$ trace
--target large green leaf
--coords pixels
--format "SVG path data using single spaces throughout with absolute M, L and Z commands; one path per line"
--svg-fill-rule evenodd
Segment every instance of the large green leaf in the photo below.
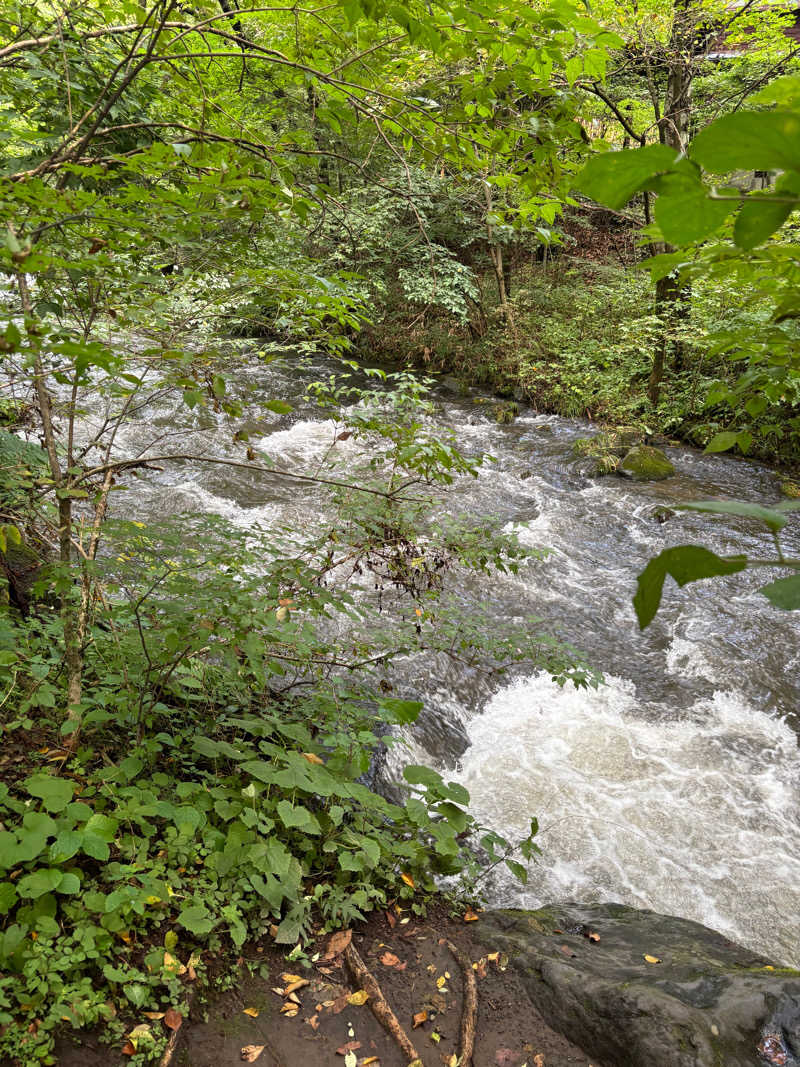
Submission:
M 661 601 L 664 582 L 668 574 L 681 587 L 692 581 L 735 573 L 744 569 L 748 560 L 743 556 L 724 558 L 700 546 L 688 545 L 667 549 L 649 562 L 638 578 L 637 590 L 633 602 L 640 628 L 645 629 L 655 616 Z
M 596 201 L 615 209 L 621 209 L 641 187 L 656 174 L 670 169 L 677 157 L 675 150 L 660 144 L 634 150 L 604 153 L 593 157 L 578 176 L 576 184 L 578 189 Z
M 765 524 L 772 532 L 777 533 L 787 524 L 787 516 L 779 511 L 766 508 L 759 505 L 737 500 L 728 501 L 705 501 L 691 502 L 677 506 L 683 510 L 744 516 L 755 519 Z
M 792 112 L 741 112 L 721 117 L 696 135 L 689 149 L 690 157 L 711 173 L 722 174 L 738 169 L 755 170 L 800 170 L 800 114 Z
M 49 811 L 60 812 L 71 802 L 74 791 L 74 784 L 68 780 L 42 773 L 31 775 L 23 783 L 28 792 L 33 796 L 41 799 L 44 807 Z
M 703 240 L 718 229 L 732 211 L 735 203 L 731 201 L 710 199 L 709 191 L 703 186 L 698 184 L 695 188 L 687 188 L 675 193 L 668 193 L 657 198 L 655 205 L 655 217 L 665 239 L 670 244 L 681 245 Z
M 782 610 L 800 610 L 800 574 L 796 574 L 776 580 L 759 590 L 774 606 Z
M 734 242 L 738 247 L 749 250 L 761 244 L 780 228 L 794 209 L 793 205 L 780 202 L 770 203 L 763 200 L 746 200 L 737 217 L 734 228 Z

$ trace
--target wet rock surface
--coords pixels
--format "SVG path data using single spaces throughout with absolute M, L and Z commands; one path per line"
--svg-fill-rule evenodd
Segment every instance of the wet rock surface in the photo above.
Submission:
M 480 932 L 494 947 L 507 952 L 531 999 L 548 1024 L 604 1064 L 616 1067 L 749 1067 L 766 1064 L 787 1067 L 800 1065 L 800 973 L 755 955 L 698 923 L 614 904 L 592 905 L 565 904 L 530 912 L 498 911 L 484 916 Z
M 639 445 L 630 449 L 623 458 L 619 466 L 620 473 L 631 477 L 635 480 L 661 480 L 671 476 L 676 472 L 673 464 L 661 450 L 651 446 Z

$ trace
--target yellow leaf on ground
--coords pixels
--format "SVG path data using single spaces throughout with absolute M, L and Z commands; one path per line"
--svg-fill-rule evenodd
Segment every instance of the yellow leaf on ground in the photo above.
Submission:
M 253 1063 L 260 1057 L 264 1050 L 265 1046 L 251 1045 L 246 1045 L 241 1050 L 241 1058 L 243 1062 Z
M 474 910 L 470 908 L 465 913 L 463 917 L 465 922 L 471 922 L 478 921 L 479 916 Z
M 424 1010 L 413 1015 L 413 1029 L 415 1029 L 423 1024 L 428 1018 L 428 1014 L 426 1010 Z
M 301 975 L 285 972 L 280 975 L 282 981 L 286 984 L 290 984 L 299 981 L 303 980 Z
M 256 1018 L 260 1015 L 259 1010 L 253 1007 L 243 1009 L 243 1013 L 253 1018 Z
M 352 994 L 347 998 L 347 1002 L 351 1005 L 358 1006 L 364 1005 L 369 998 L 369 994 L 363 989 Z
M 284 991 L 284 995 L 288 996 L 295 993 L 295 991 L 304 987 L 310 984 L 308 979 L 299 978 L 287 985 Z
M 165 1017 L 165 1013 L 161 1012 L 143 1012 L 144 1016 L 148 1019 L 155 1021 L 161 1020 Z
M 413 889 L 415 888 L 415 883 L 412 877 L 404 871 L 401 875 L 401 880 L 408 886 Z
M 436 981 L 437 988 L 441 989 L 445 986 L 446 980 L 445 976 L 440 976 Z
M 644 955 L 644 959 L 647 963 L 652 964 L 657 964 L 663 962 L 660 958 L 650 955 Z

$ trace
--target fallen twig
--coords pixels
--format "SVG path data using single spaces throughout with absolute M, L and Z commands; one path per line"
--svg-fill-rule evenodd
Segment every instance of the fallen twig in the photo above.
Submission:
M 169 1067 L 175 1053 L 182 1027 L 182 1021 L 181 1025 L 172 1030 L 168 1043 L 159 1063 L 159 1067 Z M 194 988 L 190 988 L 187 993 L 186 1010 L 184 1021 L 188 1018 L 195 992 Z
M 354 946 L 350 942 L 344 950 L 344 958 L 355 980 L 369 995 L 369 1005 L 375 1017 L 394 1039 L 410 1063 L 420 1060 L 420 1056 L 386 1000 L 375 978 L 369 971 Z
M 462 971 L 464 985 L 462 1014 L 460 1036 L 460 1048 L 459 1063 L 460 1067 L 471 1067 L 473 1054 L 477 1019 L 478 1004 L 477 981 L 470 960 L 451 941 L 446 940 L 447 947 L 458 963 Z

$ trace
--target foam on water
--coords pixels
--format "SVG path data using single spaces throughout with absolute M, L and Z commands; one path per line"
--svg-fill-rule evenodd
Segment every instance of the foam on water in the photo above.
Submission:
M 475 813 L 509 836 L 524 836 L 531 815 L 540 817 L 542 861 L 532 867 L 527 889 L 502 875 L 493 890 L 504 903 L 532 907 L 553 899 L 616 900 L 701 921 L 780 962 L 800 963 L 800 777 L 796 737 L 786 723 L 751 707 L 737 692 L 717 692 L 672 721 L 651 721 L 643 717 L 632 682 L 613 677 L 596 692 L 560 688 L 544 675 L 518 681 L 496 694 L 483 712 L 468 724 L 471 747 L 464 755 L 458 778 L 470 792 Z

